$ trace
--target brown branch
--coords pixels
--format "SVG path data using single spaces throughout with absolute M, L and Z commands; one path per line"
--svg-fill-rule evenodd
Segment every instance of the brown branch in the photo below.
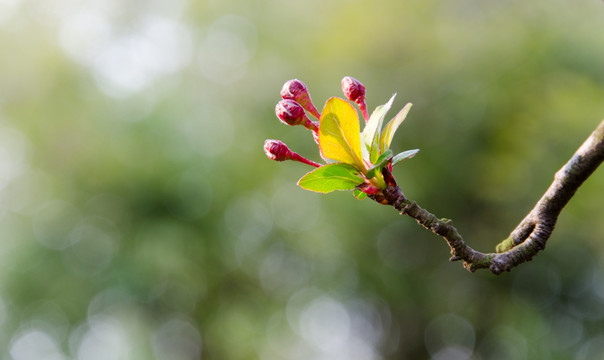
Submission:
M 567 163 L 555 174 L 553 182 L 543 196 L 529 213 L 511 233 L 509 237 L 498 245 L 495 253 L 483 253 L 475 250 L 468 246 L 450 220 L 446 219 L 440 219 L 405 197 L 388 169 L 384 168 L 383 174 L 388 186 L 381 195 L 371 196 L 377 202 L 390 205 L 397 209 L 400 213 L 412 217 L 423 227 L 444 238 L 451 249 L 451 261 L 462 260 L 465 268 L 473 272 L 477 269 L 488 268 L 493 274 L 499 274 L 504 271 L 509 271 L 514 267 L 531 260 L 539 251 L 543 250 L 554 229 L 559 214 L 581 185 L 595 170 L 604 160 L 604 119 L 579 148 Z

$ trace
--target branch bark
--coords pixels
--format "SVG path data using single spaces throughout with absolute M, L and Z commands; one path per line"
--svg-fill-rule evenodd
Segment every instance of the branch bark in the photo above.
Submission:
M 589 177 L 604 160 L 604 119 L 563 167 L 555 174 L 553 182 L 535 206 L 511 233 L 509 237 L 498 245 L 495 253 L 483 253 L 475 250 L 465 243 L 462 237 L 449 219 L 441 219 L 417 205 L 414 201 L 407 199 L 399 187 L 388 169 L 384 167 L 383 174 L 388 186 L 381 195 L 371 196 L 373 200 L 383 204 L 391 205 L 403 215 L 407 215 L 413 218 L 423 227 L 444 238 L 451 249 L 451 261 L 462 261 L 465 268 L 472 272 L 478 269 L 488 268 L 493 274 L 500 274 L 532 259 L 539 251 L 543 250 L 553 231 L 559 215 L 564 207 L 573 196 L 582 183 Z

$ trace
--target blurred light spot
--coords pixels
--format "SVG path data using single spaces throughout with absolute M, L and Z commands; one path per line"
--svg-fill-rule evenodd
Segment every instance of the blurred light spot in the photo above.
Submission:
M 182 25 L 172 20 L 156 17 L 149 17 L 143 20 L 136 31 L 112 40 L 108 46 L 102 49 L 92 64 L 97 84 L 106 94 L 116 97 L 123 97 L 139 91 L 153 83 L 157 77 L 177 71 L 189 62 L 191 49 L 191 41 L 189 33 Z
M 0 0 L 0 25 L 2 25 L 9 20 L 16 14 L 19 9 L 20 4 L 22 0 Z
M 247 65 L 255 51 L 257 43 L 257 38 L 255 25 L 245 18 L 237 15 L 227 15 L 215 21 L 209 28 L 205 38 L 200 45 L 199 54 L 199 63 L 201 71 L 205 77 L 216 83 L 223 84 L 227 84 L 235 82 L 244 76 L 247 70 Z
M 0 209 L 11 211 L 26 215 L 31 215 L 38 211 L 40 204 L 48 201 L 51 195 L 50 183 L 48 175 L 44 173 L 32 169 L 23 173 L 12 181 L 4 190 L 0 192 Z
M 64 20 L 60 26 L 59 37 L 60 44 L 69 56 L 81 64 L 87 66 L 93 63 L 94 59 L 99 55 L 103 48 L 107 46 L 111 40 L 112 30 L 108 19 L 101 13 L 95 10 L 89 8 L 85 8 L 69 17 Z
M 182 132 L 184 138 L 192 149 L 199 152 L 203 157 L 210 158 L 216 157 L 229 149 L 233 141 L 234 129 L 233 121 L 230 114 L 223 110 L 204 108 L 194 117 L 188 118 L 182 122 Z
M 572 314 L 576 317 L 592 321 L 604 318 L 604 297 L 602 297 L 602 284 L 599 282 L 604 281 L 603 273 L 598 269 L 590 269 L 573 283 L 573 284 L 577 291 L 572 293 L 573 301 L 569 303 Z
M 554 317 L 552 320 L 552 328 L 554 337 L 554 341 L 551 342 L 553 348 L 560 350 L 566 349 L 578 343 L 582 339 L 583 331 L 583 324 L 571 317 L 563 315 L 559 313 L 554 313 Z
M 431 359 L 436 360 L 461 360 L 470 359 L 471 355 L 471 351 L 465 348 L 461 347 L 451 346 L 453 347 L 447 347 L 439 350 L 436 354 L 432 355 Z
M 364 359 L 380 359 L 378 350 L 382 347 L 386 330 L 385 326 L 389 326 L 391 316 L 389 310 L 382 312 L 373 303 L 349 297 L 346 305 L 333 299 L 315 288 L 304 288 L 290 297 L 286 309 L 286 317 L 291 329 L 301 337 L 297 345 L 290 345 L 299 359 L 313 358 L 318 359 Z M 280 335 L 281 340 L 287 341 Z
M 43 204 L 33 218 L 32 223 L 32 228 L 37 240 L 43 245 L 49 248 L 57 250 L 62 250 L 71 244 L 72 240 L 70 234 L 81 221 L 80 212 L 72 204 L 62 200 L 53 200 Z
M 65 252 L 64 258 L 67 266 L 79 274 L 85 276 L 93 275 L 105 269 L 109 264 L 117 248 L 116 240 L 109 234 L 88 219 L 71 233 L 71 244 L 69 251 Z
M 317 223 L 321 212 L 319 198 L 317 196 L 301 190 L 294 183 L 286 183 L 275 191 L 271 201 L 273 219 L 277 225 L 288 231 L 297 232 L 307 231 L 313 228 Z
M 603 270 L 598 268 L 594 268 L 593 271 L 593 277 L 591 281 L 590 282 L 590 287 L 596 296 L 597 295 L 604 303 L 604 272 Z
M 201 336 L 191 321 L 185 318 L 177 317 L 173 317 L 165 322 L 154 332 L 152 345 L 154 354 L 156 360 L 179 360 L 200 359 L 201 355 Z
M 469 359 L 472 355 L 475 342 L 475 333 L 472 325 L 466 320 L 454 314 L 445 314 L 431 321 L 426 328 L 424 336 L 425 347 L 434 359 L 439 359 L 458 360 Z
M 113 318 L 96 317 L 89 320 L 89 329 L 83 335 L 77 351 L 77 360 L 118 360 L 131 358 L 130 353 L 129 337 L 126 331 L 120 322 Z
M 40 330 L 52 336 L 52 337 L 60 342 L 67 338 L 68 332 L 70 327 L 70 323 L 66 315 L 56 303 L 49 301 L 44 301 L 28 307 L 24 313 L 28 313 L 31 319 L 28 323 L 28 327 Z
M 349 343 L 349 337 L 351 329 L 351 321 L 347 310 L 343 305 L 331 298 L 327 297 L 321 297 L 311 302 L 311 303 L 302 313 L 299 320 L 300 333 L 308 343 L 324 351 L 336 353 L 341 350 L 347 347 Z
M 112 313 L 118 312 L 121 308 L 130 306 L 132 303 L 132 296 L 122 289 L 118 288 L 108 288 L 97 294 L 90 302 L 88 306 L 88 318 L 95 318 L 101 315 L 106 315 Z
M 574 360 L 601 360 L 604 353 L 604 335 L 598 335 L 583 344 L 575 354 Z
M 171 74 L 181 69 L 191 61 L 192 42 L 189 30 L 182 24 L 164 16 L 153 15 L 144 9 L 138 19 L 134 19 L 125 29 L 117 28 L 118 22 L 115 18 L 121 6 L 116 3 L 107 5 L 93 4 L 69 14 L 64 14 L 59 32 L 59 42 L 67 54 L 77 62 L 84 66 L 90 67 L 99 88 L 108 95 L 115 97 L 124 97 L 137 92 L 153 84 L 159 77 Z
M 386 330 L 390 330 L 392 316 L 389 308 L 387 304 L 380 299 L 379 303 L 357 300 L 348 305 L 348 309 L 351 315 L 351 327 L 356 337 L 363 340 L 363 342 L 373 347 L 379 347 L 383 339 L 386 334 Z
M 488 333 L 479 346 L 478 351 L 483 358 L 493 360 L 506 360 L 510 359 L 519 360 L 523 360 L 528 358 L 528 350 L 526 338 L 512 328 L 500 326 L 495 328 Z
M 236 198 L 227 208 L 224 214 L 225 223 L 230 232 L 234 234 L 237 238 L 235 249 L 237 260 L 241 263 L 247 258 L 253 258 L 272 229 L 273 223 L 268 208 L 261 195 L 253 195 Z
M 301 289 L 292 295 L 289 299 L 286 308 L 286 317 L 291 329 L 295 331 L 300 335 L 299 319 L 306 306 L 314 299 L 323 296 L 322 292 L 315 288 L 310 287 L 306 287 Z
M 65 356 L 61 351 L 59 346 L 55 340 L 45 332 L 35 329 L 30 329 L 22 333 L 12 340 L 9 352 L 12 360 L 62 360 L 67 358 Z
M 259 272 L 259 276 L 263 289 L 270 295 L 280 297 L 289 295 L 304 285 L 309 279 L 311 274 L 309 264 L 296 254 L 284 248 L 283 244 L 275 244 L 270 250 L 268 254 L 263 261 Z

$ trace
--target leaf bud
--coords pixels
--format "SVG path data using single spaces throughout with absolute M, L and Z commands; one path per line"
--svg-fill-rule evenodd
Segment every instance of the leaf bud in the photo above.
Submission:
M 280 94 L 283 99 L 287 99 L 292 100 L 298 103 L 306 110 L 310 113 L 317 118 L 320 118 L 320 114 L 312 102 L 309 92 L 305 84 L 301 81 L 297 79 L 293 79 L 288 81 L 284 84 Z

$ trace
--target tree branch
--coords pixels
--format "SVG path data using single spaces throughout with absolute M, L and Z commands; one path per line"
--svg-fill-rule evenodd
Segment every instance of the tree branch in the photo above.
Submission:
M 493 274 L 499 274 L 532 259 L 538 252 L 544 249 L 557 221 L 559 214 L 581 185 L 595 170 L 604 160 L 604 119 L 563 167 L 555 174 L 553 182 L 535 206 L 512 232 L 508 238 L 496 246 L 496 253 L 483 253 L 475 250 L 466 244 L 462 237 L 449 219 L 440 219 L 405 197 L 388 169 L 384 167 L 383 174 L 388 186 L 380 195 L 370 196 L 375 201 L 392 206 L 402 214 L 412 217 L 421 225 L 435 234 L 443 237 L 451 249 L 451 261 L 457 261 L 462 260 L 465 268 L 472 272 L 477 269 L 488 268 Z

